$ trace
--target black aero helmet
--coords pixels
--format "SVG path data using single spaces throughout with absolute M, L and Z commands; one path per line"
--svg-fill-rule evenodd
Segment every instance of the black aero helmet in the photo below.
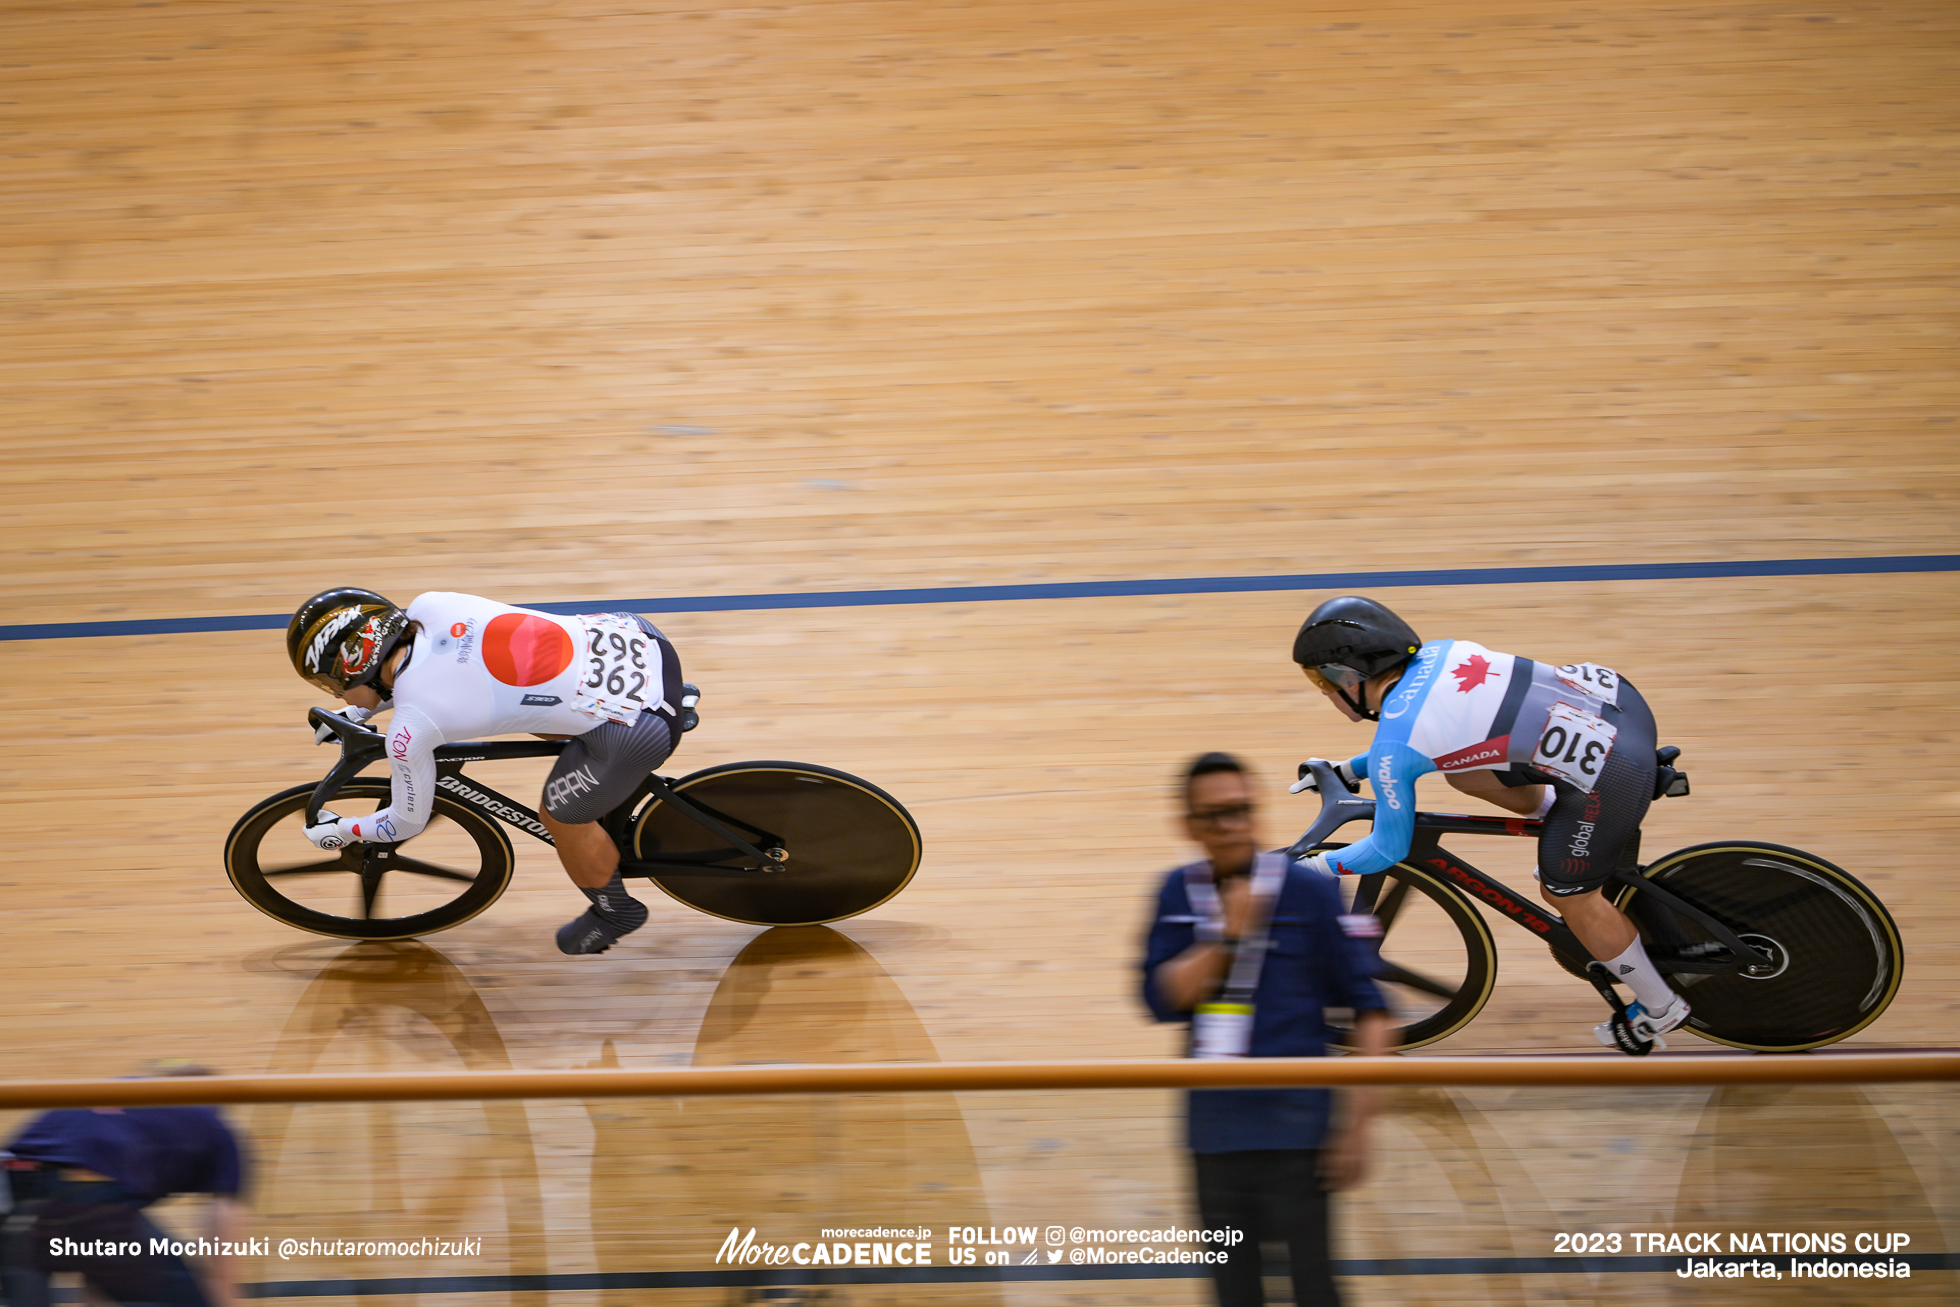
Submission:
M 298 673 L 314 686 L 338 696 L 348 689 L 372 683 L 409 626 L 407 614 L 375 591 L 343 586 L 319 593 L 302 604 L 291 620 L 287 634 L 288 655 Z
M 1348 595 L 1323 602 L 1310 615 L 1294 639 L 1293 661 L 1313 670 L 1335 687 L 1341 698 L 1364 717 L 1373 720 L 1378 715 L 1347 694 L 1378 674 L 1403 664 L 1419 650 L 1422 641 L 1412 628 L 1393 611 L 1372 599 Z

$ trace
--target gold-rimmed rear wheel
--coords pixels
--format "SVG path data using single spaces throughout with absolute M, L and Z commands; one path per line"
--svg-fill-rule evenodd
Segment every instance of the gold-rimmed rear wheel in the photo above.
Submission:
M 1728 841 L 1692 846 L 1663 856 L 1644 870 L 1645 879 L 1665 886 L 1710 915 L 1770 960 L 1742 972 L 1670 974 L 1670 982 L 1686 996 L 1693 1010 L 1684 1028 L 1712 1042 L 1759 1052 L 1795 1052 L 1835 1043 L 1865 1028 L 1884 1013 L 1902 980 L 1903 950 L 1895 922 L 1878 898 L 1843 869 L 1803 851 L 1771 844 Z M 1669 910 L 1658 898 L 1627 885 L 1615 900 L 1639 927 L 1649 953 L 1659 958 L 1698 952 L 1725 957 L 1729 953 L 1704 927 Z
M 650 876 L 667 894 L 701 911 L 731 920 L 760 925 L 811 925 L 837 921 L 874 908 L 904 889 L 920 865 L 922 846 L 918 828 L 902 805 L 878 787 L 841 771 L 810 764 L 768 761 L 725 764 L 674 781 L 671 789 L 723 816 L 780 838 L 780 870 L 733 876 L 660 870 Z M 725 862 L 739 861 L 723 840 L 656 796 L 634 818 L 632 841 L 638 859 L 695 858 L 721 853 Z

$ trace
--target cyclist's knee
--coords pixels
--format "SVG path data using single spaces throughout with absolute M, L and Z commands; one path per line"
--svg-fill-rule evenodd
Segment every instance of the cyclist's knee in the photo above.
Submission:
M 1560 907 L 1582 901 L 1591 901 L 1601 896 L 1606 878 L 1605 874 L 1597 872 L 1581 875 L 1545 874 L 1542 869 L 1538 872 L 1540 895 L 1549 904 Z
M 1559 908 L 1562 912 L 1576 903 L 1583 903 L 1599 895 L 1601 891 L 1598 886 L 1576 888 L 1559 886 L 1545 879 L 1540 875 L 1538 887 L 1541 899 L 1550 905 Z

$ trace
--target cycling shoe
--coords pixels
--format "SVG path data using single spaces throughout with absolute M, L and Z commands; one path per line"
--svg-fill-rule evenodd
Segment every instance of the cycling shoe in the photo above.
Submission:
M 627 898 L 624 903 L 639 911 L 623 914 L 626 920 L 614 914 L 601 915 L 596 908 L 590 908 L 557 931 L 556 940 L 559 951 L 569 955 L 597 954 L 607 950 L 622 937 L 639 928 L 648 919 L 648 909 L 636 900 Z
M 1639 1056 L 1667 1046 L 1662 1036 L 1680 1026 L 1690 1014 L 1691 1008 L 1685 999 L 1677 993 L 1669 1006 L 1656 1013 L 1650 1013 L 1637 1001 L 1628 1005 L 1623 1015 L 1616 1014 L 1611 1020 L 1595 1025 L 1594 1032 L 1596 1039 L 1605 1047 L 1618 1047 L 1630 1055 Z

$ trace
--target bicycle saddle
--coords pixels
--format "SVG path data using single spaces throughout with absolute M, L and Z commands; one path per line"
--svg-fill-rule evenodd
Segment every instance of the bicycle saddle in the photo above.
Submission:
M 1657 749 L 1657 769 L 1654 796 L 1655 800 L 1665 797 L 1686 797 L 1690 792 L 1689 779 L 1686 773 L 1670 765 L 1682 754 L 1678 746 L 1665 746 Z

